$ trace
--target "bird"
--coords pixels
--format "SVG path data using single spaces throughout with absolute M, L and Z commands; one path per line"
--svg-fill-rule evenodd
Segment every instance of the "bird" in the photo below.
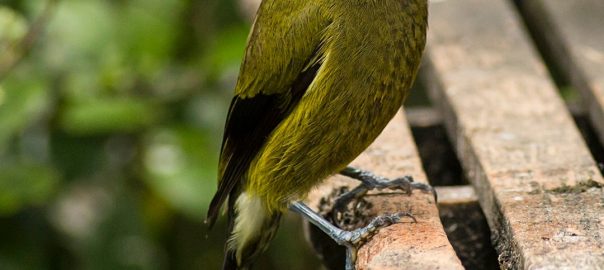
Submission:
M 328 234 L 337 242 L 348 247 L 346 269 L 354 269 L 354 248 L 361 238 L 380 227 L 397 221 L 399 215 L 387 215 L 375 219 L 367 227 L 352 231 L 343 231 L 327 221 L 302 202 L 311 189 L 331 175 L 339 173 L 361 180 L 364 189 L 397 185 L 408 192 L 414 188 L 428 190 L 425 185 L 413 182 L 408 177 L 390 181 L 357 168 L 348 167 L 349 163 L 371 144 L 401 107 L 416 77 L 426 42 L 428 7 L 427 0 L 262 0 L 249 34 L 233 97 L 228 111 L 220 153 L 218 173 L 218 188 L 209 206 L 206 222 L 211 228 L 225 203 L 229 235 L 225 245 L 224 270 L 250 269 L 260 254 L 264 252 L 277 231 L 281 216 L 288 211 L 299 213 Z

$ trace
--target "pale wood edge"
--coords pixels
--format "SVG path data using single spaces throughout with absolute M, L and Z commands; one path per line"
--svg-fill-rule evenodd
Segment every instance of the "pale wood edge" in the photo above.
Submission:
M 478 202 L 478 198 L 476 193 L 474 187 L 470 185 L 463 185 L 461 186 L 444 186 L 435 188 L 438 196 L 438 205 L 450 205 L 465 204 L 474 203 Z

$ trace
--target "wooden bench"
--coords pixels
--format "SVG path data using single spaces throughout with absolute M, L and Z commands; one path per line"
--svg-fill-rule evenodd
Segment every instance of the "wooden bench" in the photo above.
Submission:
M 435 108 L 440 114 L 465 175 L 473 187 L 438 188 L 445 205 L 478 201 L 490 228 L 492 243 L 497 253 L 500 266 L 505 269 L 602 269 L 604 262 L 604 180 L 591 154 L 525 26 L 516 6 L 512 1 L 457 0 L 453 1 L 432 1 L 430 8 L 429 40 L 421 76 Z M 518 0 L 518 6 L 539 41 L 550 46 L 540 45 L 541 50 L 550 50 L 555 57 L 554 65 L 562 66 L 571 83 L 580 91 L 593 125 L 604 143 L 604 3 L 600 0 Z M 435 202 L 430 195 L 416 191 L 412 197 L 386 191 L 371 193 L 367 200 L 372 204 L 363 215 L 372 216 L 380 213 L 400 211 L 413 213 L 418 223 L 406 220 L 382 230 L 359 250 L 358 269 L 460 269 L 464 268 L 445 233 Z M 418 181 L 438 182 L 437 179 L 427 179 L 406 119 L 401 112 L 390 124 L 376 142 L 355 161 L 354 165 L 388 177 L 411 175 Z M 318 211 L 341 185 L 353 186 L 358 183 L 335 175 L 309 196 L 308 203 Z M 332 247 L 326 247 L 318 234 L 309 228 L 311 242 L 328 258 L 336 257 Z

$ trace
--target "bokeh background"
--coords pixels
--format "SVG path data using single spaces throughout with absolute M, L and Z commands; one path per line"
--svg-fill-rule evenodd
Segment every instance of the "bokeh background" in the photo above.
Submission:
M 0 269 L 218 269 L 222 259 L 222 245 L 225 236 L 224 219 L 209 232 L 203 222 L 207 206 L 215 190 L 217 161 L 224 120 L 257 1 L 221 0 L 0 0 Z M 298 217 L 288 216 L 270 250 L 258 265 L 258 269 L 318 269 L 318 261 L 305 242 Z

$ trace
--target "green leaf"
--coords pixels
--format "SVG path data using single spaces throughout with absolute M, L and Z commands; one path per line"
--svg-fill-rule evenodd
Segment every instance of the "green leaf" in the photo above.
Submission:
M 156 122 L 161 115 L 161 109 L 151 102 L 137 99 L 96 99 L 92 100 L 80 101 L 66 105 L 63 112 L 60 116 L 60 126 L 66 131 L 73 134 L 90 134 L 101 133 L 124 132 L 133 132 L 145 127 L 149 126 Z
M 11 166 L 4 166 L 0 167 L 0 216 L 4 216 L 16 213 L 24 207 L 41 205 L 47 202 L 58 186 L 59 180 L 57 173 L 52 168 L 42 165 L 23 163 L 18 163 Z
M 5 84 L 0 84 L 0 151 L 4 148 L 9 139 L 23 130 L 28 124 L 41 116 L 47 109 L 49 104 L 48 100 L 48 96 L 40 81 L 35 80 L 29 81 L 19 81 L 8 78 Z

